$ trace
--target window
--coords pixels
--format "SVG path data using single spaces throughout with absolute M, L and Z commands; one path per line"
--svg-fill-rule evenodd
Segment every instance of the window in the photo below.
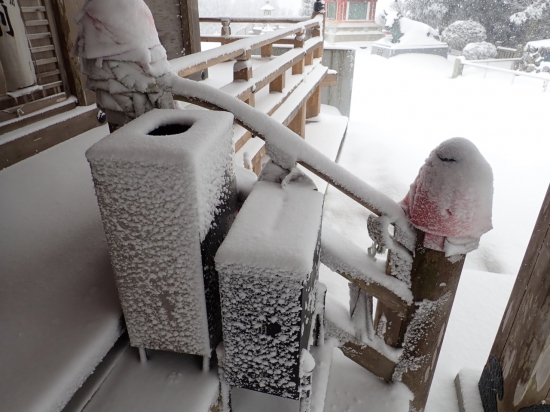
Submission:
M 367 15 L 368 5 L 366 2 L 349 2 L 348 7 L 348 20 L 365 20 L 367 19 Z
M 327 8 L 326 13 L 327 19 L 332 20 L 336 20 L 337 12 L 337 2 L 330 2 L 326 4 Z

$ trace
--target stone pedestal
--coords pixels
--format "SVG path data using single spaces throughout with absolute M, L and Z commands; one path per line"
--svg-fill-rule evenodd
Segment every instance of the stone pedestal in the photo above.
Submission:
M 180 352 L 208 357 L 221 339 L 221 321 L 217 273 L 214 266 L 214 255 L 227 233 L 236 213 L 236 183 L 232 160 L 233 115 L 223 112 L 164 110 L 154 110 L 125 125 L 90 148 L 86 154 L 90 164 L 120 298 L 132 346 L 136 347 Z
M 421 45 L 403 45 L 399 43 L 392 43 L 383 39 L 382 41 L 376 42 L 372 45 L 371 54 L 375 54 L 386 58 L 390 58 L 400 54 L 404 54 L 417 53 L 438 55 L 447 58 L 449 48 L 446 43 Z

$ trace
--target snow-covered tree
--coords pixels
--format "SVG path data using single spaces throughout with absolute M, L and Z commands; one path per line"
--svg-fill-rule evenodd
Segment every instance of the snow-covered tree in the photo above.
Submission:
M 441 31 L 454 22 L 460 20 L 474 20 L 483 25 L 487 33 L 487 40 L 492 43 L 499 43 L 511 47 L 515 47 L 519 44 L 523 44 L 531 40 L 546 38 L 550 38 L 550 0 L 463 0 L 459 2 L 452 0 L 400 0 L 402 12 L 412 19 L 421 21 L 437 28 Z
M 448 26 L 442 33 L 442 40 L 448 43 L 449 47 L 453 49 L 462 51 L 467 44 L 471 43 L 482 42 L 486 40 L 487 36 L 485 28 L 479 23 L 472 21 L 456 21 Z
M 534 0 L 520 11 L 516 12 L 510 17 L 510 21 L 516 24 L 521 24 L 526 22 L 529 20 L 541 20 L 544 16 L 550 4 L 550 0 Z
M 475 60 L 492 59 L 497 57 L 497 51 L 496 47 L 492 44 L 487 42 L 477 42 L 475 43 L 469 43 L 464 47 L 463 52 L 464 57 L 468 60 Z
M 313 12 L 314 8 L 314 4 L 316 0 L 302 0 L 302 3 L 300 11 L 300 15 L 303 16 L 311 16 Z

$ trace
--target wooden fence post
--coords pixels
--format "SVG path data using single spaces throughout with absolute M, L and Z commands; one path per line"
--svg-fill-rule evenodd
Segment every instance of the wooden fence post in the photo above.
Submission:
M 485 412 L 545 412 L 550 411 L 550 187 L 549 187 L 514 287 L 486 365 L 479 383 L 480 394 Z
M 312 29 L 312 37 L 322 36 L 324 39 L 324 35 L 326 19 L 325 7 L 324 3 L 320 1 L 316 1 L 314 4 L 314 12 L 311 18 L 315 18 L 317 15 L 322 14 L 323 18 L 321 25 Z M 315 49 L 313 57 L 316 58 L 323 58 L 323 47 L 319 48 Z
M 423 412 L 425 407 L 451 311 L 466 255 L 461 255 L 458 260 L 447 258 L 444 252 L 429 249 L 424 247 L 424 232 L 418 231 L 417 240 L 411 274 L 411 288 L 415 302 L 409 308 L 404 320 L 404 324 L 408 325 L 405 332 L 401 327 L 402 336 L 398 337 L 402 343 L 403 353 L 397 365 L 393 375 L 393 380 L 402 382 L 410 389 L 414 397 L 410 404 L 410 412 Z

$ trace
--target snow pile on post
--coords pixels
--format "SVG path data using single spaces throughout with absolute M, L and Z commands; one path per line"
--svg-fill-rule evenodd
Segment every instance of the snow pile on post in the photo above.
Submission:
M 473 143 L 464 138 L 452 138 L 442 143 L 434 150 L 421 168 L 419 174 L 402 203 L 413 225 L 425 232 L 424 246 L 434 250 L 445 251 L 447 256 L 467 253 L 477 248 L 481 236 L 492 228 L 493 173 L 490 166 Z
M 90 164 L 114 271 L 132 346 L 153 349 L 168 350 L 209 357 L 221 336 L 217 274 L 214 268 L 213 256 L 226 234 L 236 212 L 236 185 L 232 159 L 233 118 L 232 114 L 198 111 L 154 110 L 128 124 L 91 147 L 86 154 Z
M 224 345 L 225 349 L 224 378 L 229 385 L 307 402 L 309 388 L 303 385 L 313 365 L 304 357 L 311 344 L 314 319 L 320 248 L 320 235 L 323 200 L 323 195 L 315 190 L 305 178 L 302 176 L 283 185 L 278 182 L 259 181 L 246 201 L 228 235 L 216 256 L 216 267 L 220 275 L 220 290 L 222 305 Z
M 76 19 L 79 26 L 79 33 L 73 49 L 73 54 L 81 59 L 81 70 L 88 78 L 87 87 L 96 92 L 98 106 L 106 111 L 110 121 L 120 126 L 154 108 L 170 109 L 174 107 L 168 80 L 171 69 L 164 47 L 161 45 L 151 12 L 143 0 L 87 0 Z

